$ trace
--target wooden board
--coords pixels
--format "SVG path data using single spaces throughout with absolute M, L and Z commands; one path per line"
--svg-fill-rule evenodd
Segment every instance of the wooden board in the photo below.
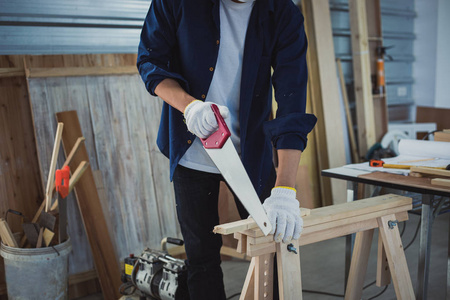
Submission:
M 0 218 L 0 236 L 3 243 L 8 246 L 13 247 L 18 247 L 18 244 L 14 237 L 8 224 L 3 218 Z
M 366 4 L 365 0 L 349 0 L 349 10 L 351 34 L 352 48 L 354 83 L 355 97 L 356 103 L 358 134 L 359 153 L 362 159 L 371 147 L 375 144 L 376 140 L 375 133 L 375 125 L 374 110 L 372 94 L 371 73 L 367 21 Z
M 436 179 L 431 179 L 431 184 L 433 185 L 437 185 L 446 187 L 450 188 L 450 179 L 434 178 Z
M 92 171 L 89 165 L 84 174 L 80 179 L 75 190 L 84 225 L 92 251 L 102 290 L 105 299 L 116 299 L 120 297 L 118 290 L 121 284 L 120 279 L 120 269 L 113 245 L 111 241 L 96 188 Z M 62 138 L 65 151 L 69 153 L 79 137 L 83 136 L 76 111 L 69 112 L 57 113 L 58 122 L 64 123 L 66 129 L 63 134 Z M 76 166 L 83 161 L 87 161 L 89 159 L 86 148 L 83 144 L 72 160 L 72 165 Z
M 450 133 L 444 132 L 437 132 L 435 133 L 434 134 L 434 139 L 435 141 L 450 142 Z
M 374 180 L 377 182 L 384 183 L 384 185 L 389 186 L 391 185 L 395 187 L 396 184 L 409 187 L 416 190 L 418 193 L 422 192 L 427 193 L 427 190 L 432 190 L 447 193 L 450 195 L 450 189 L 448 188 L 437 186 L 431 184 L 431 178 L 406 176 L 396 174 L 392 174 L 381 172 L 374 172 L 370 173 L 358 176 L 358 177 L 363 179 Z
M 445 177 L 450 177 L 450 170 L 444 170 L 431 168 L 423 167 L 416 167 L 412 166 L 410 169 L 411 172 L 414 172 L 424 174 L 440 176 Z
M 302 2 L 305 19 L 305 28 L 308 36 L 309 46 L 307 57 L 310 75 L 310 86 L 307 90 L 311 93 L 312 111 L 318 118 L 315 135 L 319 154 L 319 169 L 326 169 L 341 166 L 346 164 L 344 140 L 343 135 L 343 116 L 339 113 L 335 113 L 341 111 L 334 50 L 329 4 L 327 0 L 307 0 Z M 326 205 L 345 202 L 346 189 L 345 182 L 336 180 L 323 179 L 321 186 L 322 203 Z M 328 192 L 331 188 L 331 194 Z

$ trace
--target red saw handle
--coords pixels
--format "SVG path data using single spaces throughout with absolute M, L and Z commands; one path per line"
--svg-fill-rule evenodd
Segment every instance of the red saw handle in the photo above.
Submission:
M 203 144 L 204 148 L 211 149 L 221 149 L 225 143 L 227 139 L 231 136 L 231 134 L 226 124 L 226 123 L 220 113 L 219 109 L 216 104 L 211 104 L 211 108 L 213 111 L 217 121 L 218 125 L 218 130 L 208 137 L 209 138 L 203 139 L 199 138 Z
M 69 194 L 70 171 L 70 170 L 69 166 L 66 166 L 62 169 L 56 170 L 55 175 L 55 183 L 56 191 L 60 194 L 63 199 Z

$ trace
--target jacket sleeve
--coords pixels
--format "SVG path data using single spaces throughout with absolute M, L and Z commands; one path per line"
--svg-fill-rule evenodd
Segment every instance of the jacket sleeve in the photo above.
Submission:
M 137 63 L 137 67 L 149 93 L 156 97 L 154 90 L 161 81 L 167 78 L 171 78 L 177 80 L 184 89 L 188 89 L 187 81 L 179 74 L 171 70 L 171 63 L 173 63 L 173 56 L 177 41 L 176 32 L 177 28 L 176 15 L 176 11 L 171 0 L 153 0 L 150 7 L 142 28 L 138 50 Z
M 298 8 L 290 1 L 285 2 L 289 2 L 282 14 L 280 14 L 277 29 L 279 33 L 276 45 L 272 57 L 272 65 L 274 70 L 272 79 L 275 92 L 275 97 L 278 107 L 275 120 L 265 122 L 264 127 L 265 134 L 269 136 L 273 144 L 276 149 L 293 149 L 304 150 L 307 143 L 307 135 L 313 128 L 317 120 L 314 115 L 305 113 L 306 109 L 306 102 L 307 82 L 308 74 L 306 61 L 307 41 L 303 25 L 304 19 Z

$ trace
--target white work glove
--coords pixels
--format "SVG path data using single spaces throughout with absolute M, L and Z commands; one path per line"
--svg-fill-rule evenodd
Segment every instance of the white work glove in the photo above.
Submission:
M 274 234 L 274 241 L 286 243 L 292 240 L 297 240 L 300 236 L 303 229 L 303 220 L 300 215 L 300 206 L 299 202 L 296 198 L 296 189 L 285 187 L 274 187 L 271 192 L 271 196 L 264 201 L 263 206 L 272 225 L 272 231 L 269 233 Z
M 208 137 L 218 129 L 218 124 L 216 119 L 214 113 L 211 108 L 211 102 L 204 102 L 197 100 L 193 100 L 185 109 L 184 114 L 188 130 L 194 134 L 198 137 L 204 139 Z M 221 115 L 224 119 L 228 117 L 229 111 L 227 107 L 215 104 L 218 106 Z

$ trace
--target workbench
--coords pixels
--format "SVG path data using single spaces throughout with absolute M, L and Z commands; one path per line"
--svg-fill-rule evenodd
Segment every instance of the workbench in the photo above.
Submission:
M 441 203 L 437 205 L 441 208 L 445 200 L 447 203 L 450 199 L 450 188 L 431 184 L 431 178 L 423 177 L 416 177 L 380 172 L 375 172 L 371 173 L 366 171 L 353 169 L 344 166 L 321 171 L 321 175 L 327 177 L 345 180 L 347 181 L 348 195 L 347 201 L 358 200 L 358 185 L 363 184 L 368 184 L 377 187 L 384 187 L 421 194 L 421 217 L 420 240 L 418 260 L 418 274 L 416 286 L 416 300 L 426 300 L 427 298 L 430 258 L 431 232 L 434 219 L 433 206 L 435 196 L 440 196 L 444 197 Z M 347 237 L 346 248 L 346 275 L 350 267 L 351 243 L 351 237 Z M 447 274 L 447 297 L 450 296 L 450 229 L 449 231 L 448 259 Z

